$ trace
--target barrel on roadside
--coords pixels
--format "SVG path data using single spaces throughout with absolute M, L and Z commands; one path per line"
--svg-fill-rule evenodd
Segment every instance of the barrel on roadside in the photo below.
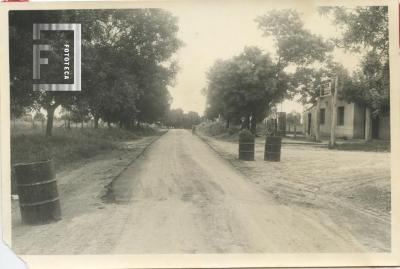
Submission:
M 282 138 L 279 136 L 267 136 L 266 139 L 265 145 L 264 160 L 267 161 L 273 161 L 278 162 L 280 161 L 281 153 L 281 144 Z
M 17 185 L 22 222 L 28 224 L 44 224 L 59 220 L 61 219 L 61 211 L 56 179 L 53 162 L 50 160 L 46 161 L 22 164 L 16 164 L 14 167 L 17 181 Z
M 239 134 L 239 159 L 242 160 L 250 161 L 254 161 L 254 147 L 255 149 L 254 143 L 255 139 L 251 132 L 247 130 L 242 130 Z

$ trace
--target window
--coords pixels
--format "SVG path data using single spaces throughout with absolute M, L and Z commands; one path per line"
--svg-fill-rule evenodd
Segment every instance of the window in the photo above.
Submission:
M 323 108 L 321 109 L 320 110 L 320 123 L 321 125 L 325 124 L 325 109 Z
M 337 125 L 344 125 L 344 107 L 342 106 L 337 108 L 338 109 L 337 114 Z

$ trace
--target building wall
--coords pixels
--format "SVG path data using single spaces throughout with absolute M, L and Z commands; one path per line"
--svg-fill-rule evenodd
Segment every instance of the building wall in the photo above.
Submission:
M 335 133 L 337 138 L 360 139 L 365 139 L 366 110 L 365 107 L 353 103 L 349 103 L 343 100 L 337 100 L 337 107 L 344 106 L 344 125 L 336 125 Z M 323 137 L 329 137 L 330 135 L 332 112 L 331 96 L 321 97 L 320 105 L 320 109 L 325 109 L 325 122 L 320 125 L 320 135 Z M 378 138 L 387 140 L 390 139 L 390 116 L 381 116 L 379 119 Z M 303 113 L 303 119 L 304 134 L 308 135 L 308 114 L 311 113 L 311 136 L 315 136 L 316 105 Z M 371 128 L 374 128 L 372 123 Z
M 354 137 L 354 125 L 355 107 L 355 103 L 349 103 L 343 100 L 337 100 L 336 106 L 339 107 L 344 106 L 344 125 L 336 125 L 335 133 L 337 138 L 341 138 L 345 137 L 350 139 Z M 320 135 L 323 137 L 329 137 L 330 135 L 332 112 L 331 96 L 321 97 L 320 104 L 320 109 L 325 109 L 325 122 L 322 124 L 320 124 Z M 303 114 L 304 126 L 305 126 L 304 130 L 307 136 L 308 126 L 308 113 L 311 113 L 312 117 L 311 124 L 311 136 L 315 136 L 315 129 L 316 107 L 312 107 L 311 109 L 307 111 Z M 337 121 L 339 115 L 337 113 Z
M 390 139 L 390 116 L 383 116 L 385 117 L 380 117 L 379 122 L 379 139 L 383 139 L 386 140 Z
M 361 105 L 354 104 L 354 127 L 353 138 L 360 139 L 364 139 L 365 137 L 365 114 L 366 112 L 365 107 L 359 106 Z

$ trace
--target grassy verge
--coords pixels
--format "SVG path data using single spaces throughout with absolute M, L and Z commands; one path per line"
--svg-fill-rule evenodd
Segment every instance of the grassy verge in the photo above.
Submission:
M 129 131 L 117 128 L 105 129 L 79 128 L 68 130 L 61 128 L 55 128 L 52 137 L 44 137 L 42 129 L 27 129 L 26 132 L 12 132 L 11 139 L 11 164 L 17 163 L 32 162 L 44 160 L 53 159 L 57 170 L 73 162 L 93 157 L 98 154 L 110 151 L 116 148 L 116 143 L 120 141 L 134 140 L 145 136 L 156 135 L 158 131 L 149 127 L 142 127 L 133 131 Z
M 351 140 L 337 139 L 337 142 L 334 148 L 335 150 L 346 151 L 354 151 L 377 152 L 390 152 L 390 140 L 378 140 L 364 141 L 359 139 Z M 231 142 L 238 142 L 238 134 L 240 130 L 237 126 L 229 127 L 231 128 L 226 129 L 223 123 L 217 122 L 204 122 L 198 125 L 197 129 L 200 134 L 215 138 L 216 139 Z M 290 134 L 283 138 L 282 144 L 287 144 L 296 143 L 298 142 L 302 144 L 323 144 L 328 145 L 329 141 L 329 137 L 325 137 L 318 143 L 315 142 L 313 137 L 309 137 L 302 135 L 298 135 L 295 138 L 293 134 Z M 265 138 L 265 127 L 262 123 L 257 126 L 257 133 L 258 139 L 255 141 L 263 141 Z
M 352 151 L 356 151 L 377 152 L 389 152 L 391 151 L 390 140 L 370 140 L 372 141 L 364 142 L 351 142 L 351 141 L 343 143 L 339 143 L 335 145 L 334 149 L 339 150 Z

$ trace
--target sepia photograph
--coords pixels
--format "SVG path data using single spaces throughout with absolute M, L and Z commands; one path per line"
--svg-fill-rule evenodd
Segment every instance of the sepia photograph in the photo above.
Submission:
M 147 254 L 338 254 L 392 253 L 391 114 L 391 84 L 389 58 L 389 8 L 383 5 L 309 5 L 297 3 L 282 5 L 268 1 L 242 3 L 237 1 L 179 2 L 143 7 L 72 8 L 54 9 L 39 8 L 8 11 L 9 115 L 10 165 L 8 198 L 10 202 L 11 248 L 17 255 L 124 255 Z

